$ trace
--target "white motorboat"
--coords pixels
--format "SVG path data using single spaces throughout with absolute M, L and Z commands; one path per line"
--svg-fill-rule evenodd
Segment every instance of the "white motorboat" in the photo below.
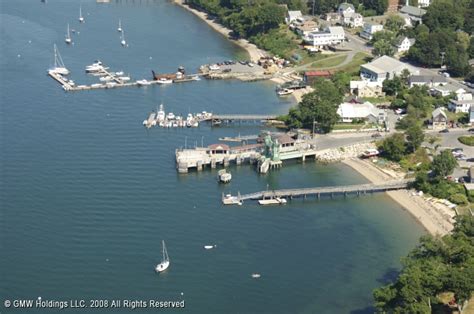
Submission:
M 63 75 L 67 75 L 70 73 L 68 69 L 66 68 L 59 52 L 57 48 L 56 44 L 54 44 L 54 67 L 48 70 L 51 73 Z
M 83 16 L 82 15 L 82 8 L 80 5 L 79 15 L 79 19 L 78 19 L 80 23 L 84 23 L 85 21 Z
M 121 34 L 121 45 L 125 47 L 127 44 L 125 40 L 124 33 L 123 29 L 122 31 Z
M 67 31 L 65 39 L 65 41 L 67 44 L 71 44 L 72 42 L 71 36 L 70 35 L 70 31 L 69 24 L 67 24 Z
M 118 32 L 122 32 L 122 28 L 121 21 L 119 18 L 119 22 L 117 30 Z
M 118 71 L 120 72 L 115 72 L 115 75 L 121 76 L 125 74 L 124 73 L 123 71 Z
M 287 200 L 283 198 L 275 197 L 277 198 L 263 199 L 258 201 L 259 204 L 262 205 L 283 205 L 287 203 Z
M 106 85 L 107 88 L 112 88 L 118 85 L 117 84 L 116 82 L 107 82 Z
M 160 263 L 155 267 L 155 271 L 158 272 L 162 272 L 166 270 L 169 267 L 170 263 L 169 257 L 167 252 L 164 240 L 162 242 L 162 254 L 163 254 L 161 263 Z
M 261 274 L 255 273 L 254 273 L 250 276 L 253 278 L 257 279 L 261 277 Z
M 232 177 L 231 173 L 228 172 L 224 169 L 218 171 L 218 180 L 223 183 L 227 183 L 231 181 Z
M 214 71 L 216 71 L 220 69 L 220 68 L 217 64 L 213 64 L 209 66 L 209 70 Z
M 103 71 L 105 69 L 100 60 L 96 60 L 94 63 L 88 66 L 86 66 L 85 71 L 89 73 L 98 72 Z
M 165 78 L 159 78 L 161 79 L 157 80 L 157 83 L 160 84 L 169 84 L 173 83 L 173 80 Z
M 157 112 L 157 118 L 155 118 L 159 121 L 157 122 L 162 122 L 164 121 L 166 117 L 164 109 L 164 105 L 162 104 L 161 104 L 158 111 Z
M 122 81 L 130 81 L 131 79 L 131 78 L 127 76 L 123 76 L 118 78 Z
M 289 95 L 293 93 L 293 90 L 292 89 L 288 89 L 284 88 L 285 89 L 281 89 L 277 91 L 277 94 L 280 96 L 284 96 Z
M 108 76 L 104 77 L 100 77 L 99 79 L 101 82 L 105 82 L 112 81 L 113 79 L 112 77 Z
M 215 246 L 216 245 L 206 245 L 203 247 L 207 250 L 213 249 Z
M 169 120 L 174 120 L 175 118 L 175 117 L 174 113 L 171 112 L 165 117 Z
M 146 86 L 151 85 L 151 83 L 145 79 L 141 80 L 137 80 L 136 83 L 140 86 Z

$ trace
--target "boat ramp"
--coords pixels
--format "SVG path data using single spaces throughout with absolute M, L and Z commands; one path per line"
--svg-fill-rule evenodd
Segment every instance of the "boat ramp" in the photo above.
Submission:
M 285 189 L 268 191 L 263 191 L 247 194 L 239 194 L 236 196 L 229 195 L 223 196 L 222 200 L 223 204 L 227 205 L 231 204 L 228 199 L 236 200 L 233 204 L 241 203 L 246 200 L 254 200 L 283 198 L 287 198 L 291 199 L 296 198 L 303 198 L 312 197 L 318 199 L 327 196 L 333 197 L 339 195 L 346 196 L 350 194 L 358 196 L 378 192 L 384 192 L 403 189 L 407 188 L 409 184 L 415 180 L 412 179 L 405 179 L 401 180 L 394 180 L 376 184 L 377 183 L 341 186 L 319 187 L 310 188 L 290 189 Z

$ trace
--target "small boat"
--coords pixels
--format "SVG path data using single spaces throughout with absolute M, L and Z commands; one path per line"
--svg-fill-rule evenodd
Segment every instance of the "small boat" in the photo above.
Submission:
M 165 117 L 169 120 L 174 120 L 175 118 L 175 117 L 174 113 L 171 112 Z
M 261 277 L 261 274 L 257 273 L 254 273 L 250 276 L 253 278 L 257 279 Z
M 131 79 L 131 78 L 127 76 L 123 76 L 118 78 L 122 81 L 130 81 Z
M 115 82 L 107 82 L 106 85 L 107 88 L 112 88 L 117 86 L 117 83 Z
M 173 80 L 165 78 L 161 78 L 157 80 L 157 83 L 160 84 L 172 84 L 173 82 Z
M 115 75 L 121 76 L 125 74 L 124 73 L 123 71 L 118 71 L 120 72 L 115 72 Z
M 88 66 L 86 66 L 85 71 L 89 73 L 97 72 L 101 71 L 105 69 L 100 60 L 96 60 L 94 63 Z
M 218 180 L 223 183 L 227 183 L 231 181 L 232 177 L 231 173 L 229 173 L 224 169 L 218 171 Z
M 363 158 L 368 158 L 378 156 L 380 152 L 376 149 L 369 149 L 365 151 L 362 155 Z
M 203 247 L 207 250 L 213 249 L 215 246 L 216 245 L 206 245 Z
M 164 121 L 166 117 L 164 109 L 164 105 L 162 104 L 161 104 L 158 111 L 157 110 L 157 114 L 156 119 L 159 121 L 157 122 L 162 122 Z
M 261 205 L 283 205 L 287 203 L 287 200 L 283 198 L 275 197 L 277 198 L 274 198 L 258 200 L 258 203 Z
M 119 18 L 119 22 L 117 30 L 118 32 L 122 32 L 122 28 L 121 21 Z
M 224 205 L 242 205 L 242 201 L 240 199 L 240 192 L 238 196 L 233 196 L 230 194 L 226 194 L 226 195 L 222 197 L 222 201 Z
M 48 70 L 48 72 L 54 74 L 67 75 L 70 73 L 68 69 L 65 66 L 58 49 L 57 48 L 56 44 L 54 44 L 54 67 Z
M 103 86 L 103 84 L 95 83 L 97 84 L 92 84 L 91 87 L 94 88 L 98 88 Z
M 285 89 L 279 89 L 277 92 L 278 95 L 280 96 L 284 96 L 289 95 L 293 93 L 293 90 L 292 89 L 288 89 L 284 88 Z
M 114 80 L 113 79 L 113 77 L 107 76 L 105 77 L 101 77 L 98 79 L 102 82 L 106 82 Z
M 67 44 L 71 44 L 72 42 L 72 40 L 70 34 L 69 24 L 67 24 L 67 31 L 65 41 Z
M 84 21 L 85 21 L 83 16 L 82 15 L 82 8 L 80 5 L 79 15 L 79 19 L 78 19 L 80 23 L 84 23 Z
M 166 270 L 169 267 L 170 263 L 168 254 L 166 248 L 164 240 L 162 242 L 162 254 L 163 254 L 161 263 L 160 263 L 155 267 L 155 271 L 158 272 L 162 272 Z
M 137 80 L 136 83 L 140 86 L 146 86 L 151 85 L 151 83 L 145 79 L 141 80 Z
M 121 45 L 125 47 L 127 44 L 125 40 L 124 33 L 123 29 L 122 31 L 121 34 Z
M 217 64 L 213 64 L 209 66 L 209 70 L 214 71 L 216 71 L 220 69 L 220 68 Z

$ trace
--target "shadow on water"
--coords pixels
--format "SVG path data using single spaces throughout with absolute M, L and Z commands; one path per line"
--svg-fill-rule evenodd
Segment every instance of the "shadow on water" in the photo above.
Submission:
M 376 312 L 374 307 L 370 306 L 364 308 L 351 311 L 350 310 L 350 314 L 371 314 Z
M 392 268 L 388 268 L 386 272 L 384 273 L 382 277 L 376 279 L 378 283 L 385 285 L 395 281 L 400 273 L 399 269 L 398 269 L 391 267 Z

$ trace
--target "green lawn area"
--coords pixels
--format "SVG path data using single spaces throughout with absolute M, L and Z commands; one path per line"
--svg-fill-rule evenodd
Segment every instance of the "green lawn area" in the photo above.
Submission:
M 474 146 L 474 136 L 462 136 L 458 138 L 458 141 L 466 145 L 470 146 Z
M 333 130 L 346 130 L 355 129 L 359 129 L 365 125 L 362 123 L 358 124 L 346 123 L 337 123 L 339 124 L 335 124 Z
M 334 55 L 329 55 L 328 57 L 321 60 L 315 62 L 311 64 L 311 67 L 318 68 L 328 68 L 335 67 L 345 61 L 347 57 L 347 55 L 340 55 L 336 54 Z
M 362 52 L 358 52 L 354 57 L 352 61 L 346 65 L 342 67 L 337 69 L 337 71 L 343 71 L 349 73 L 359 72 L 360 66 L 361 65 L 367 63 L 372 57 L 368 54 Z
M 366 101 L 370 102 L 374 104 L 385 103 L 392 103 L 390 102 L 394 99 L 393 98 L 392 96 L 387 96 L 383 97 L 366 97 L 362 98 L 361 97 L 362 101 Z

